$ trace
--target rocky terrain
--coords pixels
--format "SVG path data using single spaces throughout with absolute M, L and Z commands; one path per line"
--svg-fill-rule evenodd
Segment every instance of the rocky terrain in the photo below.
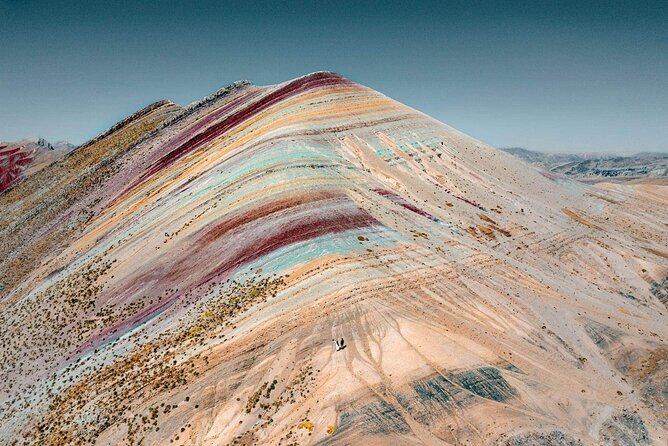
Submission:
M 75 146 L 65 141 L 59 141 L 53 144 L 42 138 L 36 138 L 32 139 L 26 139 L 14 142 L 0 142 L 0 193 L 12 186 L 26 177 L 42 169 L 52 163 L 60 159 L 73 150 Z
M 368 88 L 333 73 L 321 72 L 269 87 L 239 81 L 186 108 L 165 100 L 148 106 L 0 195 L 0 445 L 305 445 L 309 444 L 550 445 L 660 445 L 668 443 L 668 186 L 653 184 L 585 184 L 542 172 Z
M 533 151 L 521 148 L 500 148 L 504 151 L 542 169 L 569 177 L 575 178 L 581 181 L 597 182 L 602 180 L 619 182 L 645 178 L 652 179 L 668 180 L 668 153 L 652 153 L 644 152 L 629 156 L 619 156 L 607 154 L 590 153 L 580 154 L 570 154 L 548 153 Z

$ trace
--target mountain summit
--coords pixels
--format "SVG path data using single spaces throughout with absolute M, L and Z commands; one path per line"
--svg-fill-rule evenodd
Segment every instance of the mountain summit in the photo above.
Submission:
M 143 444 L 211 445 L 226 444 L 504 444 L 512 445 L 663 444 L 667 443 L 668 367 L 668 198 L 664 187 L 611 185 L 591 186 L 546 174 L 366 87 L 331 72 L 318 72 L 270 87 L 239 82 L 185 108 L 164 100 L 148 107 L 0 195 L 0 442 L 4 444 Z

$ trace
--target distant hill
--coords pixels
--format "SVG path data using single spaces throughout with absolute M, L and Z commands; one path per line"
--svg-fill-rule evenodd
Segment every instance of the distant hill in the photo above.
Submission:
M 668 153 L 654 153 L 644 152 L 629 156 L 622 156 L 598 153 L 571 154 L 557 153 L 547 153 L 514 147 L 500 149 L 529 163 L 545 170 L 586 181 L 599 178 L 613 178 L 617 180 L 625 180 L 641 178 L 653 178 L 668 177 Z
M 39 138 L 33 138 L 12 142 L 0 142 L 0 193 L 12 186 L 26 177 L 42 169 L 52 163 L 60 159 L 73 150 L 76 146 L 66 141 L 59 141 L 52 143 L 41 137 Z

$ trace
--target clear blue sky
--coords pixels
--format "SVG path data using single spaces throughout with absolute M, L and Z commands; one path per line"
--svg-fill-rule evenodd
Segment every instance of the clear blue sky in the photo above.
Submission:
M 165 98 L 184 105 L 238 79 L 248 79 L 257 84 L 272 84 L 318 70 L 333 70 L 384 93 L 494 146 L 519 146 L 548 151 L 668 151 L 668 0 L 657 2 L 460 1 L 406 2 L 322 1 L 312 2 L 140 1 L 0 1 L 0 141 L 40 135 L 52 140 L 63 139 L 81 143 L 144 105 Z

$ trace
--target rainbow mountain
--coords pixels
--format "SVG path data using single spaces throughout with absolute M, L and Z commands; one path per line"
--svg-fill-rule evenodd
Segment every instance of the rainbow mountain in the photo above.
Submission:
M 166 100 L 148 106 L 0 195 L 0 445 L 99 445 L 354 444 L 515 445 L 666 444 L 668 438 L 668 196 L 666 186 L 602 184 L 589 186 L 545 173 L 364 86 L 331 72 L 317 72 L 277 85 L 261 87 L 241 80 L 185 108 Z

